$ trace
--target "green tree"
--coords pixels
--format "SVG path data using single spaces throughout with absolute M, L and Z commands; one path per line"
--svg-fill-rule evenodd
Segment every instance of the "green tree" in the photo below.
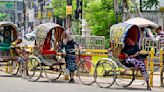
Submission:
M 65 18 L 66 16 L 66 0 L 53 0 L 52 3 L 52 4 L 54 11 L 54 16 L 62 18 Z
M 152 9 L 152 7 L 155 7 L 157 10 L 159 5 L 159 0 L 144 0 L 143 3 L 143 9 L 144 7 L 147 11 L 147 9 Z M 143 0 L 141 0 L 141 1 L 142 1 Z
M 53 8 L 54 10 L 54 14 L 56 17 L 65 18 L 66 18 L 66 0 L 53 0 L 52 3 Z M 74 15 L 74 12 L 76 8 L 76 0 L 72 0 L 72 4 L 73 10 L 72 11 L 72 15 Z
M 114 24 L 116 22 L 115 17 L 113 6 L 113 0 L 94 0 L 90 1 L 87 5 L 86 10 L 85 8 L 86 16 L 87 17 L 85 17 L 88 23 L 93 31 L 92 30 L 92 34 L 100 36 L 105 36 L 106 40 L 106 47 L 110 46 L 109 45 L 109 32 L 110 26 Z

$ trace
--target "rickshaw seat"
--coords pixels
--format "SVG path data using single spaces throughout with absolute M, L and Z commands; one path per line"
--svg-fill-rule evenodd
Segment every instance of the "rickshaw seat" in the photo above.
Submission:
M 42 50 L 42 55 L 53 55 L 51 54 L 55 55 L 57 53 L 53 50 Z
M 0 50 L 7 51 L 5 50 L 10 50 L 10 43 L 0 43 Z

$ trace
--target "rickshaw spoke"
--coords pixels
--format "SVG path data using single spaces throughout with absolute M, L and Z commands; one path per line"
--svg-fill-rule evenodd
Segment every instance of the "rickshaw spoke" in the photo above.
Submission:
M 62 72 L 62 68 L 61 65 L 55 65 L 53 66 L 44 66 L 44 71 L 45 75 L 49 80 L 50 81 L 54 81 L 60 77 Z
M 41 76 L 42 72 L 42 68 L 41 63 L 37 61 L 37 57 L 29 57 L 26 62 L 27 64 L 26 63 L 27 67 L 27 71 L 26 76 L 29 81 L 33 81 L 34 82 L 38 80 Z
M 78 76 L 80 81 L 81 81 L 82 84 L 86 85 L 90 85 L 94 83 L 94 76 L 93 78 L 95 66 L 92 62 L 83 60 L 84 61 L 81 61 L 77 68 L 77 76 Z
M 99 87 L 106 88 L 107 88 L 113 85 L 115 81 L 116 77 L 116 69 L 115 71 L 116 67 L 113 63 L 114 62 L 111 62 L 107 60 L 100 60 L 100 62 L 98 62 L 98 63 L 95 70 L 95 75 L 94 73 L 95 77 L 96 83 Z

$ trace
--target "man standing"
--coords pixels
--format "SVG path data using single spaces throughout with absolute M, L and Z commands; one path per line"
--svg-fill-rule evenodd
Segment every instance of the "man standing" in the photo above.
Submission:
M 65 50 L 63 54 L 64 58 L 65 56 L 66 67 L 69 71 L 70 77 L 69 83 L 74 83 L 74 72 L 76 69 L 76 67 L 75 56 L 76 58 L 75 53 L 75 48 L 76 42 L 71 38 L 70 33 L 68 30 L 67 32 L 63 32 L 62 37 L 62 42 L 61 42 L 59 51 L 63 49 Z

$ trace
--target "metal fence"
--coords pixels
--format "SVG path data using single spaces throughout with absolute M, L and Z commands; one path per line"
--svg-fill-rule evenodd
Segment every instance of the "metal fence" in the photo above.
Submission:
M 163 48 L 164 48 L 164 38 L 160 38 L 159 41 L 154 40 L 150 39 L 152 38 L 147 37 L 143 38 L 143 39 L 141 43 L 142 43 L 141 49 L 146 51 L 150 51 L 152 47 L 153 47 L 156 53 L 158 53 L 162 47 Z M 162 40 L 163 42 L 161 42 Z
M 163 27 L 164 27 L 164 13 L 163 13 L 159 11 L 143 11 L 142 13 L 144 18 L 148 19 L 154 22 Z
M 86 49 L 105 49 L 105 37 L 103 36 L 86 36 L 76 35 L 72 35 L 72 38 L 79 44 Z

